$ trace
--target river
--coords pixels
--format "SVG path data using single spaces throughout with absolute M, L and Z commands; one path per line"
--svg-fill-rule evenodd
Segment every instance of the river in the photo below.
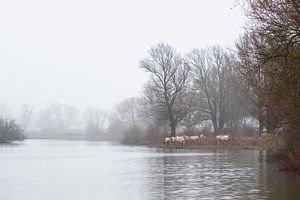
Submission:
M 27 140 L 19 144 L 9 145 L 0 145 L 0 200 L 91 200 L 110 199 L 123 200 L 192 199 L 256 199 L 283 199 L 300 199 L 300 176 L 291 173 L 279 172 L 276 164 L 265 161 L 266 152 L 255 150 L 204 149 L 190 150 L 182 150 L 124 146 L 105 142 L 100 142 L 45 140 Z

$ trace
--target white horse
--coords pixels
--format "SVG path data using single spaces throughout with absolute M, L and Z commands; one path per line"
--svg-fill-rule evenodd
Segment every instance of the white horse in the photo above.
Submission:
M 187 143 L 188 142 L 196 142 L 201 138 L 197 135 L 193 136 L 184 136 L 186 135 L 183 136 Z
M 170 137 L 166 137 L 165 139 L 164 137 L 163 143 L 166 144 L 171 144 L 171 140 L 172 141 Z
M 173 141 L 180 144 L 185 145 L 186 142 L 184 136 L 176 136 L 171 138 L 173 139 L 172 141 L 173 143 Z
M 225 134 L 226 135 L 218 135 L 217 134 L 216 139 L 219 144 L 221 143 L 225 143 L 229 142 L 230 138 L 230 136 Z

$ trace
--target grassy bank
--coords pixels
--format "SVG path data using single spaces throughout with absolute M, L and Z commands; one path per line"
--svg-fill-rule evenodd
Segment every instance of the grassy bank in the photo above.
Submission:
M 193 148 L 191 149 L 200 148 L 249 148 L 266 149 L 270 149 L 274 148 L 275 145 L 276 147 L 276 137 L 269 135 L 270 136 L 258 137 L 251 137 L 239 136 L 233 137 L 230 141 L 222 143 L 218 143 L 218 142 L 214 136 L 210 136 L 205 138 L 202 138 L 197 141 L 193 142 L 188 142 L 184 145 L 176 143 L 166 144 L 161 143 L 160 146 L 164 148 Z

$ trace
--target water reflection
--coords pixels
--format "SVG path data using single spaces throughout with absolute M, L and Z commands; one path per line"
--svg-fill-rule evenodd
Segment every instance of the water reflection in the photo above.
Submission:
M 149 173 L 147 182 L 151 184 L 151 189 L 149 193 L 153 195 L 151 199 L 299 199 L 299 192 L 296 188 L 300 186 L 299 179 L 290 177 L 288 174 L 279 172 L 275 165 L 267 166 L 266 159 L 266 151 L 246 150 L 197 150 L 201 153 L 189 155 L 180 150 L 174 151 L 162 157 L 151 158 L 145 162 L 154 164 L 148 165 L 147 172 Z M 177 154 L 181 153 L 185 156 L 172 156 Z M 159 171 L 157 167 L 163 167 Z
M 278 172 L 278 168 L 274 164 L 265 162 L 266 152 L 253 150 L 214 150 L 210 149 L 192 150 L 169 150 L 141 147 L 129 147 L 104 143 L 53 141 L 26 141 L 24 145 L 6 146 L 0 146 L 0 200 L 15 200 L 20 199 L 27 200 L 43 199 L 47 200 L 54 199 L 58 200 L 69 199 L 75 200 L 114 199 L 232 199 L 300 199 L 300 177 L 292 174 Z

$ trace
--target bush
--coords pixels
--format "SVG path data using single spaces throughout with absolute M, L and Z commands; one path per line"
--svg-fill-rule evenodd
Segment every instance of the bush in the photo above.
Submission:
M 159 128 L 155 127 L 149 127 L 146 131 L 146 135 L 145 139 L 147 144 L 150 145 L 159 145 L 161 144 L 164 137 L 164 136 L 160 134 L 160 132 Z
M 133 145 L 138 145 L 142 143 L 144 138 L 142 129 L 138 127 L 131 127 L 129 128 L 125 131 L 124 136 L 121 141 L 122 144 Z
M 26 138 L 24 136 L 22 132 L 22 131 L 18 125 L 16 124 L 14 120 L 4 119 L 0 119 L 0 143 L 3 143 L 10 142 L 18 140 L 20 141 Z

